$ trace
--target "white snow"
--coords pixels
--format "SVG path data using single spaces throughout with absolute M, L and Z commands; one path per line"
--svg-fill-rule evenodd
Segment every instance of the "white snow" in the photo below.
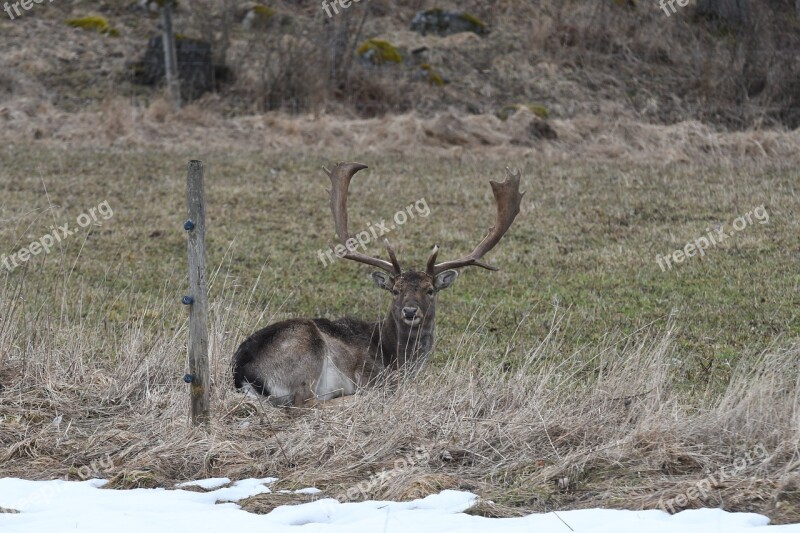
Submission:
M 194 486 L 202 488 L 206 490 L 212 490 L 221 487 L 230 483 L 232 481 L 226 477 L 221 478 L 210 478 L 199 480 L 193 481 L 189 481 L 177 484 L 176 487 L 181 488 Z
M 16 514 L 0 512 L 0 530 L 4 533 L 55 533 L 63 531 L 134 533 L 170 533 L 185 531 L 217 533 L 241 528 L 278 533 L 298 530 L 328 532 L 376 531 L 448 532 L 510 532 L 565 533 L 571 530 L 586 533 L 800 533 L 800 525 L 767 526 L 767 517 L 748 513 L 729 513 L 716 509 L 689 510 L 671 516 L 663 511 L 580 510 L 530 515 L 522 518 L 492 519 L 462 514 L 477 498 L 471 493 L 447 490 L 412 502 L 373 501 L 343 504 L 333 499 L 323 499 L 299 505 L 278 507 L 266 516 L 244 512 L 233 502 L 257 494 L 271 492 L 265 485 L 274 482 L 275 478 L 237 480 L 228 487 L 218 488 L 231 482 L 222 478 L 196 481 L 190 484 L 217 489 L 204 492 L 158 489 L 102 490 L 105 481 L 95 479 L 81 482 L 53 481 L 31 481 L 13 478 L 0 479 L 0 507 L 19 510 Z M 313 493 L 319 491 L 303 489 L 299 493 Z
M 313 487 L 310 487 L 302 489 L 296 490 L 295 489 L 294 493 L 299 494 L 317 494 L 322 492 L 321 490 Z

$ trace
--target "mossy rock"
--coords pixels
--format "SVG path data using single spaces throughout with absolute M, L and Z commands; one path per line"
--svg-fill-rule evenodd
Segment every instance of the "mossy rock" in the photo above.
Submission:
M 467 13 L 461 13 L 460 16 L 464 21 L 468 22 L 478 28 L 480 28 L 481 33 L 488 33 L 488 28 L 486 24 L 482 20 L 475 16 L 471 14 Z
M 386 40 L 378 39 L 369 39 L 363 43 L 357 48 L 356 53 L 362 58 L 376 65 L 382 65 L 386 63 L 394 63 L 401 64 L 404 60 L 399 50 L 393 45 Z
M 500 109 L 496 114 L 497 117 L 504 121 L 508 119 L 512 115 L 522 108 L 527 109 L 536 116 L 541 119 L 545 119 L 549 118 L 549 110 L 545 106 L 538 104 L 533 104 L 529 103 L 527 104 L 515 104 L 507 105 Z
M 115 37 L 119 36 L 119 31 L 112 27 L 110 25 L 106 18 L 98 15 L 99 16 L 91 16 L 69 19 L 66 20 L 67 25 L 74 27 L 109 35 Z
M 246 29 L 250 30 L 261 29 L 267 29 L 273 25 L 277 14 L 275 10 L 262 4 L 257 4 L 248 8 L 242 21 L 242 26 Z
M 433 68 L 430 64 L 425 63 L 419 66 L 424 73 L 424 77 L 431 85 L 440 87 L 444 86 L 447 82 L 441 75 L 440 73 Z
M 487 24 L 474 15 L 464 12 L 446 12 L 439 8 L 435 8 L 429 10 L 418 12 L 411 21 L 411 30 L 425 35 L 429 33 L 445 36 L 463 32 L 472 32 L 481 36 L 487 35 L 489 31 Z
M 265 18 L 270 18 L 275 15 L 275 11 L 269 7 L 259 4 L 253 7 L 252 11 L 261 16 Z
M 526 107 L 538 117 L 544 119 L 549 118 L 549 110 L 545 106 L 536 104 L 528 104 Z

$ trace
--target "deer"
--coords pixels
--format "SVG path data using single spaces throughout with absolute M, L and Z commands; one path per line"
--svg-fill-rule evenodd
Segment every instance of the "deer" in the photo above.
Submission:
M 496 221 L 482 241 L 468 254 L 458 259 L 436 263 L 440 247 L 434 244 L 424 270 L 403 270 L 389 241 L 383 240 L 390 260 L 369 256 L 358 251 L 348 229 L 347 197 L 351 180 L 358 171 L 369 168 L 364 164 L 341 162 L 329 170 L 323 167 L 331 182 L 330 203 L 336 234 L 344 249 L 338 248 L 340 257 L 379 269 L 371 274 L 374 285 L 392 294 L 391 308 L 383 319 L 373 322 L 347 317 L 333 321 L 325 318 L 294 318 L 271 324 L 247 337 L 235 352 L 232 363 L 234 386 L 238 389 L 265 398 L 275 407 L 302 407 L 316 405 L 355 394 L 358 389 L 377 384 L 380 376 L 402 370 L 413 376 L 417 375 L 433 352 L 437 294 L 453 285 L 459 269 L 472 266 L 494 271 L 499 269 L 482 261 L 483 257 L 498 244 L 518 215 L 523 194 L 519 191 L 520 173 L 507 168 L 504 182 L 489 181 L 496 204 Z

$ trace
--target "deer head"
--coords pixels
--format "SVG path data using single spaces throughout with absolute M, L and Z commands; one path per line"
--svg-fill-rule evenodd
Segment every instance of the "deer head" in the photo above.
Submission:
M 371 274 L 375 285 L 392 293 L 393 298 L 390 315 L 400 336 L 407 339 L 413 336 L 420 338 L 426 329 L 432 334 L 435 318 L 435 305 L 437 293 L 451 286 L 458 276 L 457 269 L 469 266 L 476 266 L 490 270 L 498 269 L 480 261 L 501 239 L 510 227 L 519 211 L 523 193 L 519 192 L 520 174 L 507 170 L 507 179 L 501 183 L 490 181 L 497 207 L 496 222 L 484 239 L 467 255 L 455 260 L 436 263 L 439 247 L 434 245 L 424 271 L 408 270 L 404 272 L 388 240 L 383 240 L 390 260 L 388 261 L 357 252 L 348 230 L 347 197 L 350 182 L 355 173 L 368 167 L 358 163 L 339 163 L 331 171 L 324 169 L 330 178 L 332 185 L 330 201 L 337 235 L 340 242 L 345 248 L 342 258 L 373 266 L 381 269 Z M 399 364 L 403 364 L 406 358 L 398 354 Z M 428 354 L 416 354 L 424 359 Z

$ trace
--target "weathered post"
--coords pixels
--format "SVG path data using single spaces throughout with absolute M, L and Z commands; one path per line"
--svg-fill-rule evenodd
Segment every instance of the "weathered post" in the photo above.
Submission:
M 177 56 L 174 33 L 172 23 L 172 14 L 173 0 L 164 0 L 162 10 L 162 23 L 163 31 L 162 36 L 165 59 L 165 67 L 167 87 L 175 109 L 179 109 L 181 106 L 180 87 L 177 64 Z
M 189 306 L 189 334 L 188 347 L 189 373 L 183 378 L 191 387 L 191 414 L 193 425 L 207 424 L 210 418 L 210 381 L 208 347 L 207 312 L 208 301 L 207 294 L 205 238 L 205 203 L 203 165 L 201 161 L 193 160 L 188 164 L 187 195 L 188 220 L 184 224 L 184 228 L 188 233 L 188 254 L 190 294 L 183 297 L 183 304 Z

